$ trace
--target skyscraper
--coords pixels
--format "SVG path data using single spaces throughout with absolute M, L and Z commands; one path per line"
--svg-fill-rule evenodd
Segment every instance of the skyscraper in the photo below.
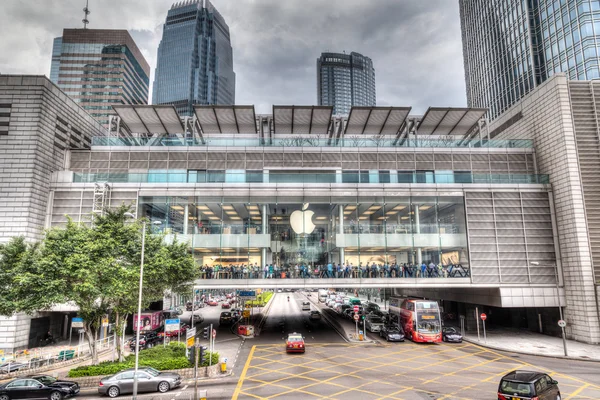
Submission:
M 333 113 L 337 115 L 348 115 L 352 106 L 376 106 L 375 73 L 371 59 L 353 51 L 350 55 L 343 53 L 333 53 L 325 52 L 317 60 L 317 77 L 318 105 L 334 106 Z
M 555 1 L 551 0 L 459 0 L 468 106 L 489 108 L 489 118 L 494 119 L 541 83 L 558 72 L 565 72 L 571 80 L 593 79 L 600 77 L 599 65 L 600 41 L 600 23 L 594 21 L 600 19 L 600 3 L 596 0 Z
M 150 67 L 127 30 L 75 29 L 64 29 L 62 37 L 55 38 L 53 46 L 50 79 L 101 123 L 107 126 L 110 114 L 114 114 L 112 104 L 148 104 Z
M 235 105 L 235 73 L 233 69 L 233 54 L 230 37 L 229 28 L 224 19 L 209 0 L 189 0 L 174 4 L 168 12 L 163 29 L 163 35 L 158 49 L 157 62 L 153 91 L 153 104 L 173 104 L 181 115 L 192 115 L 193 104 L 210 105 Z

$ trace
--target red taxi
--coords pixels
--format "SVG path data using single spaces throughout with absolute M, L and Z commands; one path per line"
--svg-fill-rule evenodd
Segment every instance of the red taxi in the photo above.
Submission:
M 305 344 L 304 339 L 302 335 L 294 332 L 289 334 L 286 343 L 286 352 L 289 353 L 296 352 L 301 353 L 305 353 Z

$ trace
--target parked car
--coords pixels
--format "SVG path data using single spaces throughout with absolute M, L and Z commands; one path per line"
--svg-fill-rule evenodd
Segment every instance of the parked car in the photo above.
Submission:
M 52 377 L 44 375 L 36 375 L 19 378 L 0 385 L 0 400 L 39 399 L 60 400 L 74 396 L 81 391 L 77 383 L 69 381 L 60 381 Z
M 0 373 L 10 373 L 24 369 L 28 368 L 28 364 L 19 362 L 7 362 L 0 365 Z
M 176 373 L 165 372 L 161 372 L 149 367 L 142 367 L 138 369 L 138 392 L 157 392 L 165 393 L 174 388 L 180 386 L 182 379 L 180 375 Z M 134 369 L 130 368 L 122 371 L 116 374 L 102 378 L 99 383 L 98 390 L 98 394 L 107 395 L 112 398 L 116 397 L 122 394 L 132 393 L 133 389 L 134 373 Z M 60 400 L 58 399 L 50 399 L 53 400 Z
M 309 317 L 310 320 L 320 320 L 321 318 L 321 313 L 319 311 L 313 310 L 315 311 L 311 311 Z
M 380 336 L 381 337 L 386 339 L 386 341 L 392 341 L 403 342 L 405 339 L 403 332 L 397 326 L 391 325 L 393 326 L 383 326 L 379 332 Z
M 139 345 L 139 349 L 142 350 L 154 347 L 156 345 L 162 343 L 163 337 L 159 336 L 156 332 L 146 332 L 140 336 Z M 135 353 L 135 337 L 130 342 L 130 350 Z
M 221 312 L 219 320 L 219 324 L 222 325 L 227 325 L 232 323 L 233 321 L 233 317 L 231 312 Z
M 295 332 L 289 334 L 286 342 L 286 352 L 288 353 L 292 352 L 296 352 L 305 353 L 305 344 L 304 339 L 302 335 Z
M 373 315 L 368 317 L 365 320 L 365 326 L 368 331 L 373 332 L 379 332 L 384 325 L 383 319 L 382 318 L 378 316 Z
M 561 398 L 558 382 L 545 373 L 531 371 L 515 370 L 505 375 L 500 381 L 498 389 L 498 400 L 531 400 L 535 399 L 540 400 L 560 400 Z
M 456 328 L 452 327 L 444 327 L 442 331 L 442 341 L 449 342 L 462 343 L 463 338 Z
M 302 311 L 310 311 L 310 303 L 308 301 L 304 301 L 302 304 Z

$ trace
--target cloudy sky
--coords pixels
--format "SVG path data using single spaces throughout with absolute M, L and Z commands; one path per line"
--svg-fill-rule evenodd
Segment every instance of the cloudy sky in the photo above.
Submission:
M 212 0 L 230 26 L 234 55 L 234 69 L 237 75 L 236 104 L 255 104 L 259 113 L 270 112 L 272 104 L 316 104 L 316 60 L 322 51 L 356 51 L 372 58 L 375 67 L 378 105 L 412 106 L 415 114 L 423 113 L 428 106 L 466 106 L 458 5 L 458 0 Z M 61 35 L 62 28 L 80 28 L 85 0 L 1 0 L 2 6 L 0 18 L 0 74 L 49 74 L 53 38 Z M 162 33 L 162 25 L 173 0 L 89 0 L 91 12 L 89 28 L 129 29 L 154 71 L 157 49 Z

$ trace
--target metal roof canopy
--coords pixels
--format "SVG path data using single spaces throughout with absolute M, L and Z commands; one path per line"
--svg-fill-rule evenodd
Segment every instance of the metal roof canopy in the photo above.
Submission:
M 329 128 L 333 111 L 333 106 L 273 106 L 274 134 L 321 134 L 325 135 L 329 133 Z
M 170 105 L 113 105 L 112 107 L 121 119 L 121 123 L 124 123 L 132 133 L 136 133 L 145 134 L 149 136 L 182 134 L 186 131 L 174 106 Z
M 487 113 L 487 109 L 479 108 L 442 108 L 430 107 L 425 114 L 417 127 L 417 133 L 420 135 L 459 135 L 463 136 L 467 134 L 477 125 L 479 120 Z
M 194 110 L 197 120 L 204 134 L 229 133 L 257 133 L 256 120 L 256 116 L 254 106 L 246 105 L 195 105 Z
M 349 134 L 355 135 L 357 134 L 380 135 L 396 135 L 403 125 L 412 107 L 352 107 L 344 131 L 344 135 Z

